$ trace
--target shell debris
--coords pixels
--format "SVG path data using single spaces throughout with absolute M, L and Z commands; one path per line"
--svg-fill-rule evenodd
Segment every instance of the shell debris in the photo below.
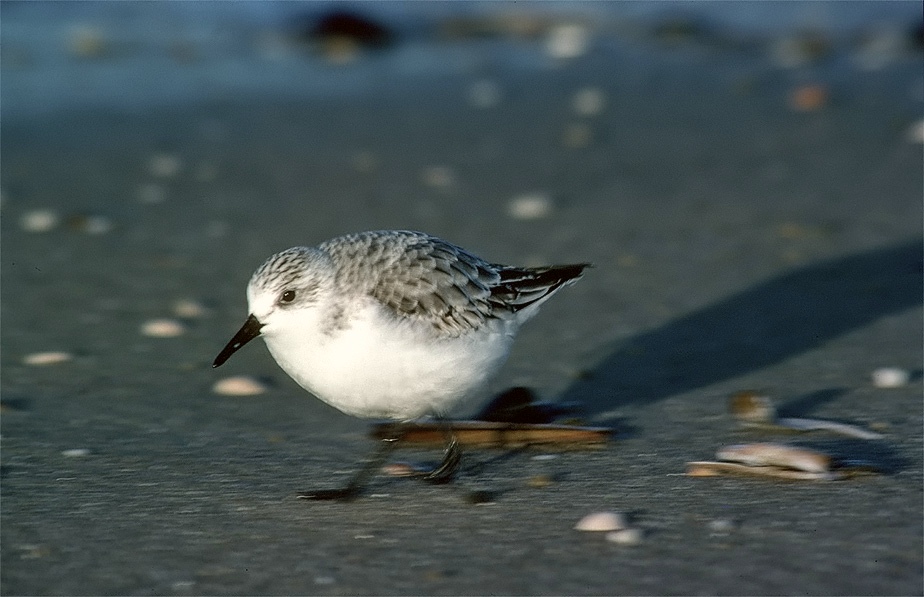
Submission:
M 545 218 L 552 212 L 552 201 L 548 194 L 538 192 L 521 195 L 511 200 L 508 205 L 508 212 L 511 217 L 518 220 L 536 220 Z
M 263 394 L 268 390 L 268 386 L 264 383 L 257 379 L 249 376 L 233 376 L 219 380 L 213 385 L 212 390 L 215 394 L 230 396 L 253 396 Z
M 153 319 L 143 323 L 140 329 L 141 334 L 149 337 L 168 338 L 180 336 L 185 333 L 185 326 L 180 322 L 173 319 L 164 318 L 160 319 Z
M 644 535 L 644 531 L 636 527 L 607 532 L 605 537 L 607 541 L 621 545 L 628 546 L 633 546 L 638 545 L 642 542 Z
M 608 511 L 601 511 L 588 514 L 582 518 L 575 524 L 574 529 L 579 531 L 590 532 L 606 532 L 622 530 L 628 528 L 628 524 L 625 516 L 622 512 Z
M 809 449 L 782 444 L 768 442 L 734 445 L 724 447 L 718 450 L 716 456 L 718 460 L 736 462 L 750 466 L 774 466 L 796 470 L 819 473 L 829 471 L 832 463 L 831 457 L 826 454 Z
M 62 363 L 72 360 L 73 357 L 70 353 L 62 351 L 48 351 L 33 353 L 25 356 L 22 361 L 24 364 L 34 366 L 44 366 Z

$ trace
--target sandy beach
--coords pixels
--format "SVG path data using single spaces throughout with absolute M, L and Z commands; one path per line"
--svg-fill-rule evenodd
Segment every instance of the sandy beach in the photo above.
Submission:
M 922 388 L 922 82 L 920 48 L 906 47 L 872 69 L 868 46 L 833 34 L 822 57 L 808 52 L 800 64 L 779 63 L 774 37 L 737 45 L 694 32 L 674 41 L 580 22 L 589 39 L 575 56 L 549 49 L 555 19 L 535 37 L 488 36 L 471 39 L 403 39 L 385 50 L 361 49 L 347 60 L 259 33 L 234 39 L 239 53 L 220 61 L 197 37 L 174 52 L 141 51 L 103 28 L 101 49 L 62 42 L 60 64 L 16 44 L 16 20 L 4 6 L 5 28 L 0 222 L 2 363 L 0 592 L 6 595 L 409 594 L 724 594 L 911 595 L 924 593 L 924 448 Z M 373 447 L 368 422 L 347 417 L 310 396 L 281 371 L 258 340 L 216 371 L 210 362 L 247 317 L 244 289 L 253 270 L 275 251 L 364 229 L 426 230 L 496 262 L 526 265 L 591 261 L 595 265 L 578 284 L 559 293 L 522 331 L 502 372 L 459 416 L 471 415 L 485 398 L 512 386 L 528 386 L 545 400 L 581 402 L 583 422 L 614 427 L 613 442 L 597 451 L 469 451 L 458 479 L 446 487 L 379 475 L 365 496 L 351 503 L 308 503 L 294 498 L 299 490 L 341 484 Z M 753 441 L 782 441 L 873 464 L 878 473 L 830 482 L 684 476 L 687 461 L 711 459 L 720 446 Z M 743 429 L 727 411 L 729 396 L 749 389 L 772 397 L 783 415 L 847 422 L 883 434 L 876 440 Z M 622 511 L 643 534 L 638 545 L 620 545 L 572 528 L 583 515 L 600 510 Z M 232 375 L 253 376 L 267 388 L 257 397 L 215 394 L 214 382 Z M 43 67 L 71 73 L 65 88 L 83 99 L 66 108 L 34 73 Z M 909 374 L 897 387 L 876 387 L 871 375 L 884 366 Z M 169 338 L 144 335 L 142 325 L 163 318 L 179 324 Z M 397 459 L 437 460 L 437 451 L 406 450 Z M 482 488 L 494 499 L 474 506 L 465 496 Z M 116 84 L 122 67 L 139 87 Z

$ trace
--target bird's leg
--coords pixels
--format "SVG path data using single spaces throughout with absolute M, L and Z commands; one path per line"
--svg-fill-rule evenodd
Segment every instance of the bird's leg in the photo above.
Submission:
M 382 438 L 378 449 L 373 455 L 342 489 L 326 489 L 302 492 L 296 496 L 300 499 L 313 500 L 342 500 L 347 501 L 358 497 L 362 492 L 371 476 L 378 471 L 384 462 L 396 447 L 399 442 L 404 436 L 404 432 L 396 424 L 394 436 Z
M 445 419 L 441 417 L 436 417 L 441 425 L 447 443 L 442 462 L 437 467 L 430 471 L 423 474 L 423 478 L 428 482 L 436 484 L 441 484 L 450 482 L 460 463 L 462 455 L 462 452 L 455 435 L 452 430 L 451 424 Z

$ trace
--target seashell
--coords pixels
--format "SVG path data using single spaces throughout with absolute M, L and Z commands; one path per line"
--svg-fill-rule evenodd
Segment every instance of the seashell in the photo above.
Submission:
M 544 218 L 548 216 L 552 209 L 552 203 L 551 199 L 547 194 L 541 193 L 532 193 L 518 196 L 511 200 L 508 205 L 508 214 L 515 219 L 522 220 L 535 220 Z
M 546 52 L 552 57 L 558 59 L 569 59 L 578 57 L 586 53 L 589 43 L 589 34 L 586 28 L 578 24 L 561 24 L 551 28 L 546 43 Z
M 190 299 L 180 299 L 175 302 L 173 306 L 173 312 L 178 317 L 192 319 L 204 317 L 208 312 L 207 308 L 197 301 Z
M 212 386 L 212 391 L 217 394 L 231 396 L 253 396 L 265 393 L 268 389 L 267 385 L 252 377 L 246 376 L 231 376 L 218 381 Z
M 181 322 L 171 319 L 152 319 L 141 325 L 140 332 L 146 336 L 164 338 L 173 337 L 177 337 L 181 335 L 185 332 L 185 327 Z
M 607 511 L 589 513 L 576 523 L 574 529 L 579 531 L 594 532 L 616 531 L 628 528 L 627 521 L 625 515 L 619 512 Z
M 719 460 L 737 462 L 750 466 L 773 466 L 818 473 L 830 471 L 831 465 L 831 457 L 820 452 L 804 448 L 774 443 L 754 443 L 729 446 L 719 449 L 716 456 Z
M 873 371 L 872 376 L 872 380 L 875 387 L 882 388 L 893 388 L 902 387 L 908 384 L 910 380 L 910 373 L 904 369 L 896 367 L 881 367 Z
M 605 537 L 607 541 L 621 545 L 631 546 L 641 544 L 644 534 L 643 530 L 635 527 L 608 532 Z
M 772 466 L 752 466 L 731 462 L 701 461 L 687 462 L 687 476 L 698 477 L 709 477 L 735 474 L 770 477 L 791 480 L 834 480 L 843 479 L 844 475 L 839 472 L 813 472 L 789 469 Z
M 69 361 L 73 358 L 70 353 L 62 351 L 48 351 L 29 354 L 24 357 L 22 362 L 27 365 L 38 366 L 42 366 L 61 363 Z

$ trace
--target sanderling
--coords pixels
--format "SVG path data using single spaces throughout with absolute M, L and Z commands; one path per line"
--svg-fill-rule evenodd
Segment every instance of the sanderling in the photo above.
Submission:
M 579 279 L 588 264 L 524 268 L 492 264 L 448 242 L 417 231 L 374 231 L 343 236 L 324 242 L 315 248 L 294 247 L 271 256 L 253 275 L 246 289 L 250 313 L 245 323 L 215 359 L 212 367 L 218 367 L 250 340 L 261 334 L 275 360 L 297 383 L 323 401 L 352 416 L 407 421 L 426 415 L 442 417 L 482 385 L 504 363 L 517 330 L 553 293 Z M 459 460 L 459 450 L 447 425 L 448 446 L 442 464 L 427 476 L 432 481 L 445 481 L 451 476 Z M 369 465 L 343 490 L 311 492 L 301 497 L 324 499 L 355 496 L 371 471 Z M 401 435 L 399 433 L 373 462 L 376 468 Z

